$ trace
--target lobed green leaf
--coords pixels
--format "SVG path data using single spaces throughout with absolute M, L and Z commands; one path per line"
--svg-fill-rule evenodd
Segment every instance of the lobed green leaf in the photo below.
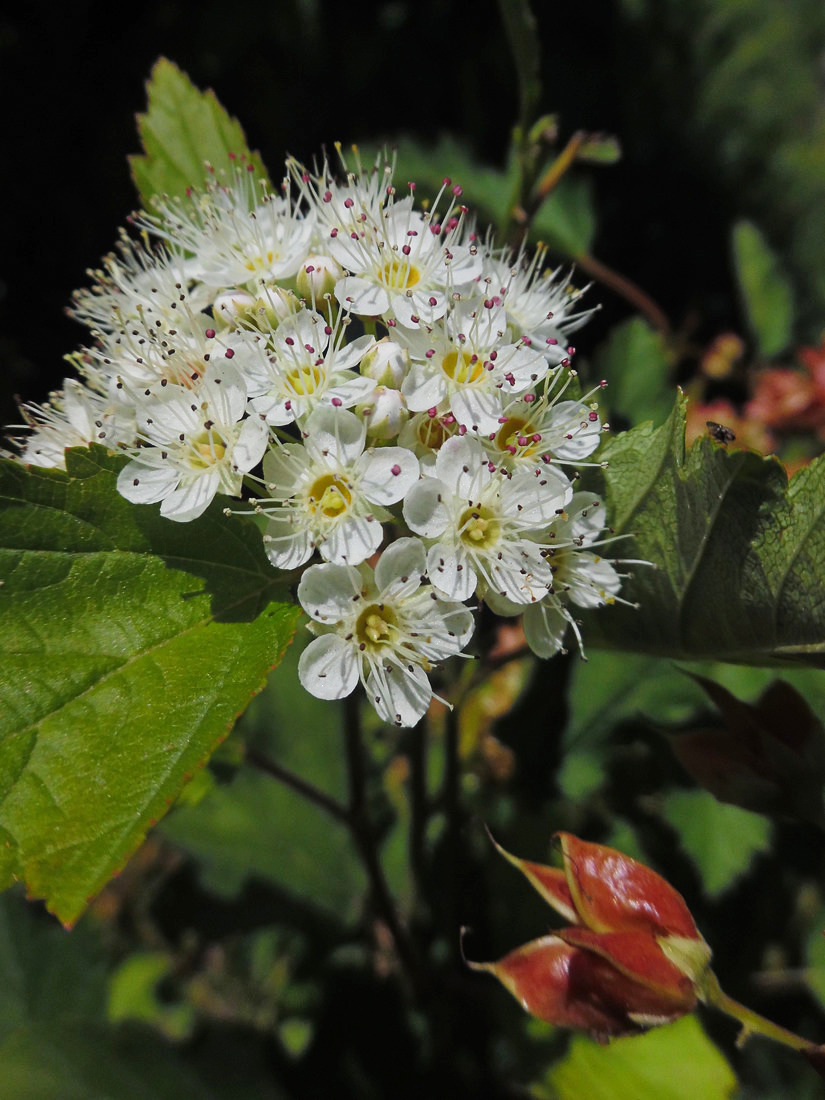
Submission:
M 656 569 L 635 564 L 622 596 L 639 602 L 639 609 L 621 605 L 588 615 L 585 636 L 588 644 L 690 660 L 712 659 L 762 665 L 796 663 L 825 667 L 825 521 L 825 457 L 795 475 L 789 486 L 780 462 L 747 451 L 732 452 L 705 436 L 686 452 L 684 436 L 685 400 L 680 396 L 668 421 L 656 430 L 648 423 L 611 439 L 600 455 L 610 463 L 604 475 L 608 515 L 615 532 L 629 536 L 610 548 L 613 554 L 654 562 Z
M 299 611 L 284 601 L 252 521 L 226 518 L 216 502 L 199 521 L 181 525 L 163 519 L 154 506 L 134 506 L 118 495 L 114 480 L 124 460 L 96 447 L 67 452 L 67 472 L 26 468 L 17 462 L 0 462 L 0 711 L 0 887 L 20 879 L 63 921 L 70 924 L 124 862 L 223 738 L 279 660 L 292 635 Z
M 173 62 L 161 57 L 156 63 L 147 84 L 148 110 L 137 118 L 138 128 L 145 154 L 130 157 L 132 175 L 142 202 L 149 206 L 154 195 L 182 196 L 188 189 L 202 187 L 209 165 L 217 172 L 229 170 L 235 160 L 244 158 L 259 178 L 266 179 L 266 173 L 258 154 L 250 152 L 241 125 L 227 113 L 212 91 L 201 92 Z

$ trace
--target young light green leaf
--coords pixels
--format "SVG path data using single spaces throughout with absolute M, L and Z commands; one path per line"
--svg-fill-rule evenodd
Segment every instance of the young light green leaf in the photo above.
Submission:
M 661 815 L 679 834 L 682 846 L 699 870 L 705 892 L 712 897 L 720 895 L 748 870 L 755 857 L 771 847 L 772 824 L 761 815 L 718 802 L 709 792 L 698 790 L 673 790 L 665 796 L 661 804 Z M 724 843 L 720 843 L 720 837 L 724 837 Z
M 744 451 L 730 452 L 707 437 L 699 440 L 686 454 L 684 437 L 685 401 L 680 397 L 668 421 L 657 430 L 646 424 L 611 439 L 601 454 L 610 463 L 605 473 L 607 512 L 615 532 L 630 535 L 614 553 L 655 563 L 656 569 L 636 564 L 621 595 L 640 604 L 638 609 L 619 605 L 588 616 L 584 636 L 588 644 L 690 660 L 712 659 L 765 665 L 791 662 L 825 667 L 825 602 L 820 597 L 825 569 L 825 459 L 817 459 L 789 483 L 779 462 Z
M 0 887 L 20 879 L 68 925 L 123 863 L 226 734 L 284 652 L 295 626 L 299 610 L 285 602 L 252 521 L 225 518 L 216 502 L 199 521 L 180 525 L 164 520 L 153 506 L 132 506 L 117 493 L 114 480 L 124 460 L 97 448 L 68 452 L 68 472 L 27 468 L 6 460 L 0 467 L 0 684 Z
M 594 357 L 596 374 L 608 382 L 607 403 L 612 412 L 620 414 L 633 425 L 649 420 L 659 423 L 665 419 L 672 407 L 672 388 L 668 380 L 673 358 L 661 334 L 655 331 L 641 317 L 634 317 L 613 328 L 608 339 L 599 347 Z
M 142 202 L 149 206 L 154 195 L 183 196 L 189 188 L 198 188 L 203 185 L 208 165 L 218 172 L 230 169 L 233 163 L 243 158 L 259 178 L 266 179 L 266 173 L 257 153 L 250 152 L 241 125 L 227 113 L 212 91 L 201 92 L 173 62 L 161 57 L 155 65 L 147 86 L 148 108 L 146 113 L 138 116 L 138 128 L 145 154 L 130 156 L 132 174 Z
M 616 1100 L 620 1097 L 635 1100 L 696 1100 L 728 1100 L 735 1092 L 737 1081 L 728 1063 L 705 1034 L 695 1016 L 688 1016 L 671 1025 L 657 1028 L 641 1036 L 615 1040 L 606 1046 L 582 1037 L 574 1038 L 565 1057 L 550 1070 L 545 1081 L 531 1091 L 538 1100 Z
M 748 221 L 738 221 L 733 230 L 733 252 L 739 286 L 750 327 L 757 340 L 759 353 L 767 357 L 775 356 L 790 345 L 793 332 L 794 310 L 793 292 L 789 280 L 782 270 L 779 261 L 758 228 Z

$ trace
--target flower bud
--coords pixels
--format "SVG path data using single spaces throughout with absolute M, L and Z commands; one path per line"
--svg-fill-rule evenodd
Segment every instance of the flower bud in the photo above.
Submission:
M 409 353 L 406 349 L 391 341 L 385 337 L 374 346 L 363 359 L 360 366 L 361 374 L 374 379 L 380 386 L 398 389 L 409 371 L 410 365 Z
M 469 963 L 472 968 L 493 973 L 529 1012 L 557 1026 L 583 1029 L 600 1039 L 637 1033 L 678 1018 L 694 1009 L 708 972 L 711 951 L 699 933 L 683 899 L 665 880 L 648 868 L 613 849 L 559 833 L 564 865 L 562 870 L 526 861 L 499 850 L 571 926 L 527 944 L 494 963 Z
M 355 410 L 362 418 L 366 427 L 368 437 L 377 440 L 395 439 L 402 428 L 409 418 L 409 413 L 405 399 L 399 390 L 379 385 L 372 392 L 368 401 L 358 406 Z
M 310 255 L 301 266 L 296 277 L 296 284 L 298 295 L 317 307 L 328 296 L 332 296 L 337 282 L 344 277 L 344 271 L 336 261 L 327 255 Z

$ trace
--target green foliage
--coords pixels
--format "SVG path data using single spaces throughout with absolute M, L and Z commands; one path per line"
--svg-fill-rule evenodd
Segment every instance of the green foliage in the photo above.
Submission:
M 176 808 L 163 825 L 164 834 L 198 857 L 201 877 L 208 888 L 221 895 L 234 895 L 251 876 L 270 883 L 297 898 L 342 919 L 353 919 L 364 888 L 364 876 L 346 829 L 295 792 L 277 784 L 259 770 L 247 766 L 239 771 L 230 784 L 219 787 L 197 805 Z M 342 803 L 347 795 L 339 705 L 315 699 L 302 688 L 297 677 L 298 650 L 303 647 L 297 640 L 263 692 L 253 703 L 243 722 L 243 731 L 260 751 Z
M 622 415 L 630 424 L 639 424 L 651 419 L 656 425 L 664 420 L 672 409 L 673 389 L 669 378 L 673 363 L 673 356 L 660 333 L 656 332 L 641 317 L 633 317 L 612 329 L 608 339 L 597 350 L 594 357 L 594 372 L 609 383 L 606 399 L 612 413 Z
M 133 177 L 142 202 L 149 207 L 154 195 L 182 196 L 190 188 L 202 187 L 209 166 L 219 173 L 230 168 L 234 158 L 245 158 L 260 179 L 266 179 L 266 173 L 258 155 L 250 152 L 240 124 L 228 114 L 211 91 L 200 92 L 172 61 L 162 58 L 155 65 L 147 85 L 148 111 L 138 117 L 138 128 L 145 153 L 130 158 Z
M 739 877 L 746 873 L 757 855 L 771 848 L 771 824 L 759 815 L 718 802 L 712 795 L 700 790 L 674 790 L 665 795 L 660 810 L 662 816 L 679 834 L 682 846 L 699 869 L 705 892 L 710 896 L 716 896 L 731 887 Z
M 825 119 L 821 107 L 821 56 L 825 40 L 825 14 L 819 0 L 724 0 L 622 0 L 634 37 L 624 43 L 622 57 L 636 103 L 660 112 L 666 126 L 680 129 L 684 161 L 699 165 L 713 181 L 714 190 L 744 214 L 756 217 L 775 247 L 781 245 L 805 298 L 799 299 L 812 332 L 820 332 L 825 301 L 825 270 L 822 263 L 822 242 L 825 238 Z
M 396 152 L 397 180 L 416 181 L 421 195 L 435 195 L 441 187 L 445 174 L 462 187 L 467 202 L 478 214 L 480 224 L 492 224 L 500 228 L 506 224 L 518 174 L 516 160 L 511 157 L 502 171 L 475 160 L 461 142 L 443 135 L 433 147 L 426 147 L 408 138 L 401 139 Z M 541 207 L 530 228 L 530 240 L 544 242 L 555 254 L 573 259 L 589 251 L 596 232 L 596 217 L 592 189 L 588 176 L 576 173 L 564 177 Z M 371 150 L 363 149 L 364 159 L 368 160 Z
M 283 602 L 254 524 L 224 517 L 217 504 L 198 522 L 179 526 L 160 517 L 155 508 L 132 506 L 116 492 L 115 479 L 122 462 L 98 448 L 69 452 L 67 473 L 2 464 L 0 528 L 0 607 L 4 676 L 0 690 L 0 828 L 4 837 L 1 883 L 22 879 L 65 923 L 70 923 L 123 863 L 226 734 L 284 651 L 295 625 L 298 610 Z
M 792 289 L 780 266 L 778 259 L 757 227 L 748 221 L 738 221 L 733 230 L 733 247 L 737 276 L 750 328 L 756 338 L 758 350 L 763 357 L 772 357 L 786 349 L 790 343 L 793 335 L 794 305 Z
M 550 1069 L 545 1082 L 533 1088 L 532 1095 L 538 1100 L 580 1100 L 585 1096 L 590 1100 L 617 1100 L 621 1097 L 636 1100 L 697 1100 L 729 1100 L 738 1084 L 729 1065 L 704 1033 L 695 1017 L 691 1016 L 642 1036 L 617 1040 L 605 1046 L 580 1037 L 574 1039 L 565 1058 Z
M 730 453 L 707 437 L 699 440 L 686 454 L 684 440 L 684 399 L 679 399 L 668 421 L 658 429 L 646 424 L 611 439 L 601 453 L 609 463 L 605 478 L 608 516 L 615 533 L 631 536 L 621 542 L 623 555 L 652 562 L 655 568 L 637 566 L 622 595 L 641 604 L 638 610 L 624 605 L 588 617 L 584 635 L 589 646 L 601 645 L 683 659 L 713 659 L 760 664 L 791 662 L 825 666 L 825 605 L 810 596 L 820 590 L 825 558 L 825 525 L 822 521 L 825 492 L 825 460 L 816 460 L 793 479 L 788 489 L 780 463 L 746 452 Z

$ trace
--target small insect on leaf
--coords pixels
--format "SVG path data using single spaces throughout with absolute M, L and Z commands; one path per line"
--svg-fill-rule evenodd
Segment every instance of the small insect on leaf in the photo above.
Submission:
M 706 423 L 710 437 L 721 444 L 726 445 L 734 441 L 736 437 L 734 432 L 730 428 L 709 419 Z

